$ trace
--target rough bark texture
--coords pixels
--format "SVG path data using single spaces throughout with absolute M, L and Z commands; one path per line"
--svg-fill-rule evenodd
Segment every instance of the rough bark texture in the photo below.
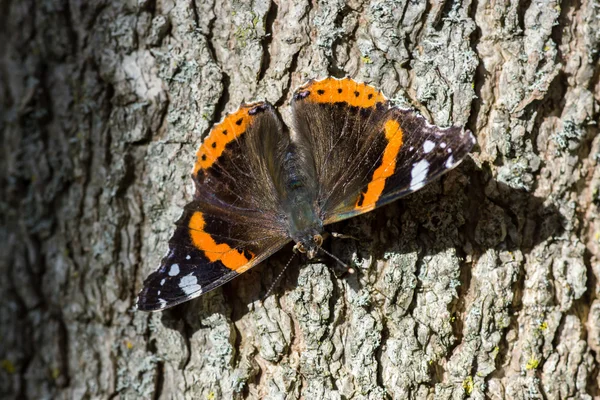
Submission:
M 585 399 L 600 395 L 598 378 L 600 355 L 600 104 L 600 1 L 422 1 L 401 0 L 200 1 L 4 0 L 0 2 L 1 211 L 0 398 L 139 398 L 250 399 L 513 398 Z M 267 301 L 260 300 L 289 257 L 289 249 L 222 288 L 169 312 L 148 314 L 132 310 L 144 277 L 158 265 L 182 208 L 194 191 L 189 175 L 197 148 L 213 123 L 245 101 L 264 98 L 279 106 L 284 120 L 289 121 L 288 101 L 294 88 L 308 78 L 348 75 L 374 84 L 400 104 L 412 104 L 438 125 L 465 124 L 477 135 L 478 145 L 469 159 L 443 179 L 404 200 L 332 227 L 359 240 L 330 239 L 330 251 L 356 265 L 355 276 L 341 276 L 334 263 L 293 266 Z

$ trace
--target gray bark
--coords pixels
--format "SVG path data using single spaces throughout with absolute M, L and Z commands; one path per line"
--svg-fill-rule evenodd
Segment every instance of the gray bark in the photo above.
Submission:
M 206 1 L 4 0 L 0 2 L 1 211 L 0 398 L 180 398 L 359 399 L 402 398 L 583 399 L 599 396 L 600 322 L 600 134 L 600 3 L 596 0 L 565 1 L 425 2 L 400 0 Z M 169 312 L 149 314 L 133 311 L 135 297 L 145 276 L 158 266 L 179 213 L 194 192 L 190 174 L 197 148 L 213 123 L 245 101 L 264 98 L 279 106 L 284 120 L 289 122 L 288 102 L 294 88 L 308 79 L 329 75 L 354 77 L 379 87 L 398 104 L 411 104 L 438 125 L 464 124 L 474 131 L 479 145 L 461 167 L 407 199 L 332 227 L 359 240 L 331 239 L 331 252 L 356 264 L 357 274 L 341 277 L 334 263 L 293 266 L 267 301 L 260 300 L 289 257 L 284 251 L 218 290 Z

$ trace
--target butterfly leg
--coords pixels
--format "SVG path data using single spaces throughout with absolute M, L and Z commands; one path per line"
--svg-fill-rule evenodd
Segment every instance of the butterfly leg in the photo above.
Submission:
M 359 239 L 353 236 L 345 234 L 334 232 L 329 233 L 335 238 L 346 239 L 359 240 Z

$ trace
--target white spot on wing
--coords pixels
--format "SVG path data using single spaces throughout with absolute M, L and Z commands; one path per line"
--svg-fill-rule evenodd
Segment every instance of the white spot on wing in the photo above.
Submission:
M 450 155 L 445 164 L 446 169 L 447 168 L 451 168 L 453 166 L 454 162 L 453 156 L 451 155 Z
M 446 143 L 444 142 L 442 142 L 441 141 L 440 146 L 442 149 L 445 148 L 446 148 Z
M 434 148 L 435 147 L 435 143 L 429 140 L 426 140 L 423 145 L 424 152 L 427 153 L 431 152 Z
M 421 160 L 413 165 L 411 172 L 411 177 L 410 190 L 415 191 L 419 189 L 424 186 L 428 171 L 429 167 L 429 162 L 426 160 Z
M 167 279 L 163 278 L 160 283 L 161 286 L 163 286 L 166 281 L 166 280 Z
M 177 264 L 172 264 L 169 270 L 168 275 L 171 276 L 177 276 L 180 272 L 179 265 Z
M 190 260 L 191 258 L 191 256 L 190 255 L 186 255 L 186 260 Z
M 159 305 L 159 306 L 161 309 L 166 307 L 167 303 L 164 299 L 158 299 Z
M 452 153 L 452 149 L 450 148 L 448 148 L 447 151 L 448 153 Z
M 198 278 L 191 273 L 185 276 L 180 280 L 179 287 L 186 295 L 190 295 L 197 292 L 201 291 L 202 287 L 198 283 Z

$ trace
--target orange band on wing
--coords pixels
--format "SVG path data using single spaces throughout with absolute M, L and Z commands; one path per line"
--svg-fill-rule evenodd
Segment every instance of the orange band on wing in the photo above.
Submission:
M 379 103 L 387 101 L 385 96 L 375 88 L 364 83 L 359 83 L 349 78 L 339 80 L 334 78 L 327 78 L 320 81 L 314 81 L 307 84 L 297 90 L 296 93 L 301 94 L 301 98 L 307 101 L 319 103 L 334 103 L 343 102 L 355 107 L 368 108 L 372 107 Z
M 239 110 L 234 113 L 229 115 L 219 124 L 213 127 L 209 135 L 207 136 L 197 152 L 197 160 L 194 166 L 193 174 L 196 175 L 200 169 L 209 169 L 221 155 L 225 149 L 226 145 L 234 140 L 245 132 L 249 124 L 252 116 L 247 112 L 257 105 L 255 104 L 241 106 Z
M 381 164 L 374 172 L 371 182 L 368 185 L 366 192 L 362 193 L 355 205 L 355 210 L 359 210 L 362 212 L 367 212 L 374 209 L 379 198 L 384 190 L 386 179 L 394 173 L 396 166 L 396 159 L 403 142 L 403 132 L 399 124 L 396 120 L 388 120 L 385 124 L 385 135 L 388 142 L 385 148 Z
M 249 262 L 256 256 L 250 252 L 252 258 L 248 259 L 243 252 L 231 247 L 227 244 L 217 244 L 211 235 L 204 231 L 205 221 L 201 212 L 195 212 L 191 217 L 188 225 L 190 229 L 190 236 L 195 247 L 202 251 L 207 258 L 212 262 L 220 261 L 226 267 L 239 273 L 243 272 L 249 268 Z

